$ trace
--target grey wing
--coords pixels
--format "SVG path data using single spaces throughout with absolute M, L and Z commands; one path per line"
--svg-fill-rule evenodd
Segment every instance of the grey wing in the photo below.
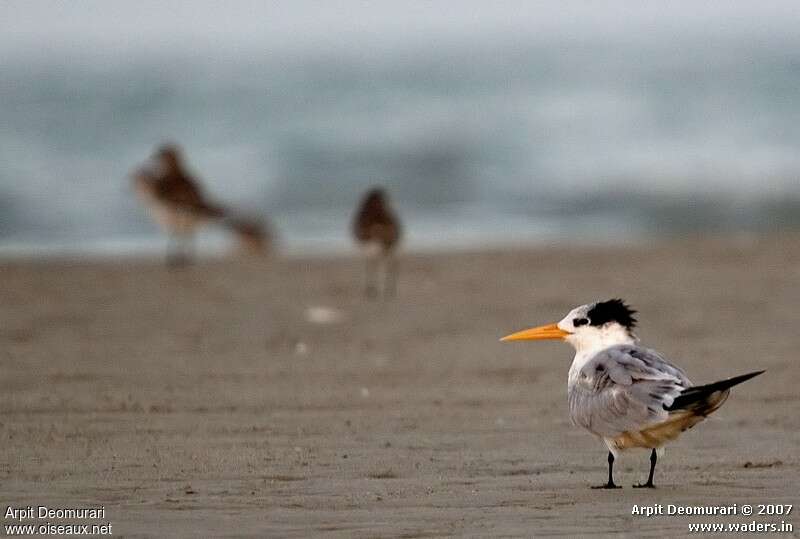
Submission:
M 640 431 L 643 427 L 666 420 L 668 414 L 666 410 L 680 392 L 692 385 L 684 372 L 654 351 L 634 345 L 621 345 L 608 348 L 598 353 L 580 369 L 577 379 L 570 384 L 569 391 L 570 416 L 573 422 L 602 437 L 615 437 L 627 431 Z

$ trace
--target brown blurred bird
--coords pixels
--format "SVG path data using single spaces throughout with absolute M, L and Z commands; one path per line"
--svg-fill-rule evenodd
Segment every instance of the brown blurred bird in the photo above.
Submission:
M 138 170 L 134 175 L 134 184 L 137 192 L 152 213 L 154 219 L 169 235 L 169 242 L 167 250 L 167 264 L 171 266 L 184 265 L 193 259 L 193 240 L 196 229 L 200 226 L 209 222 L 217 222 L 230 228 L 247 251 L 261 253 L 267 249 L 268 238 L 263 224 L 255 220 L 233 216 L 231 212 L 222 206 L 211 202 L 204 195 L 197 181 L 186 171 L 179 148 L 171 144 L 165 144 L 160 147 L 154 156 L 154 167 Z
M 382 188 L 374 188 L 369 190 L 361 201 L 354 219 L 352 229 L 355 240 L 361 246 L 366 258 L 366 282 L 365 293 L 367 297 L 375 297 L 377 293 L 377 279 L 380 266 L 383 266 L 383 297 L 392 296 L 396 293 L 397 265 L 395 252 L 401 238 L 401 225 L 398 218 L 390 207 L 386 193 Z

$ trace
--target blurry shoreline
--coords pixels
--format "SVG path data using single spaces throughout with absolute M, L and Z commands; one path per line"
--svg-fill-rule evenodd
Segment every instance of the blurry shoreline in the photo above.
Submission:
M 683 247 L 702 250 L 702 246 L 718 246 L 724 248 L 754 248 L 775 243 L 800 243 L 800 227 L 777 230 L 749 230 L 714 232 L 685 232 L 656 235 L 632 235 L 610 237 L 602 234 L 580 238 L 553 235 L 549 237 L 500 239 L 480 244 L 472 242 L 451 242 L 447 244 L 417 244 L 401 246 L 399 253 L 401 259 L 427 259 L 436 260 L 454 257 L 484 256 L 517 254 L 556 253 L 642 252 Z M 88 246 L 50 245 L 17 245 L 0 242 L 0 266 L 11 264 L 61 264 L 94 266 L 113 265 L 118 262 L 139 265 L 159 265 L 163 263 L 165 241 L 157 236 L 136 242 L 130 241 L 92 244 Z M 244 264 L 275 261 L 298 262 L 336 262 L 360 257 L 360 250 L 351 241 L 343 241 L 334 246 L 311 243 L 302 247 L 288 248 L 281 244 L 263 256 L 238 252 L 229 239 L 218 235 L 204 235 L 198 243 L 199 265 Z
M 407 224 L 401 250 L 412 253 L 463 252 L 513 248 L 535 249 L 552 245 L 643 245 L 706 236 L 712 238 L 767 237 L 774 234 L 800 234 L 800 201 L 790 198 L 765 200 L 761 202 L 677 197 L 650 197 L 610 192 L 603 195 L 587 196 L 579 200 L 527 200 L 523 197 L 506 203 L 503 208 L 472 205 L 450 205 L 434 211 L 409 210 L 401 206 L 400 214 Z M 126 233 L 116 231 L 107 235 L 48 234 L 40 232 L 33 236 L 0 235 L 0 259 L 32 258 L 88 257 L 93 259 L 162 257 L 167 240 L 153 224 L 149 230 Z M 352 212 L 344 207 L 324 210 L 264 215 L 275 237 L 273 255 L 300 258 L 311 256 L 340 257 L 357 252 L 348 232 Z M 202 229 L 197 238 L 198 253 L 204 257 L 216 258 L 228 256 L 233 252 L 233 237 L 219 227 L 209 226 Z

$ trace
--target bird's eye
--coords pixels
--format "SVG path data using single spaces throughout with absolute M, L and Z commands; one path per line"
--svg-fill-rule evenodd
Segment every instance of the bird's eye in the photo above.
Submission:
M 585 325 L 587 325 L 589 321 L 585 318 L 577 318 L 573 320 L 573 323 L 574 327 L 579 327 Z

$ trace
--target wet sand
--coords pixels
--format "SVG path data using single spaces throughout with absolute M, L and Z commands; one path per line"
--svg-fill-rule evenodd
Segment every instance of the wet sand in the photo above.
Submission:
M 687 534 L 689 522 L 800 522 L 799 517 L 644 517 L 631 514 L 633 504 L 796 504 L 800 472 L 800 393 L 800 236 L 773 236 L 766 238 L 691 240 L 609 249 L 552 248 L 402 257 L 398 298 L 387 302 L 369 302 L 361 296 L 362 267 L 357 258 L 207 261 L 184 271 L 168 271 L 157 260 L 3 262 L 0 272 L 0 506 L 104 507 L 115 536 L 410 537 L 455 536 L 572 536 L 598 532 L 658 537 Z M 669 447 L 657 470 L 655 491 L 629 488 L 646 477 L 648 462 L 644 450 L 624 455 L 615 472 L 621 491 L 589 490 L 606 479 L 606 451 L 599 441 L 568 423 L 565 383 L 572 350 L 560 343 L 499 343 L 498 337 L 531 325 L 556 321 L 577 304 L 620 296 L 639 310 L 642 340 L 682 365 L 697 384 L 766 367 L 768 373 L 736 388 L 722 409 Z

